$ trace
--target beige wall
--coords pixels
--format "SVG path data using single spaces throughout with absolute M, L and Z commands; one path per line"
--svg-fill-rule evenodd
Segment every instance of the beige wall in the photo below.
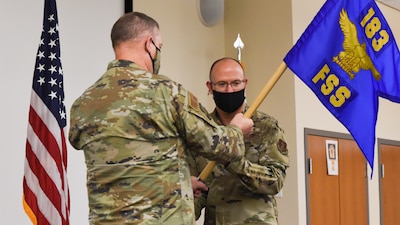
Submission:
M 196 12 L 196 1 L 174 0 L 167 3 L 163 1 L 135 0 L 133 5 L 137 10 L 147 12 L 160 21 L 164 39 L 165 46 L 162 57 L 162 72 L 184 84 L 192 90 L 208 108 L 212 108 L 212 100 L 203 87 L 211 61 L 219 57 L 226 56 L 237 57 L 238 51 L 232 46 L 239 32 L 244 45 L 241 56 L 249 82 L 247 90 L 247 102 L 251 105 L 264 86 L 281 63 L 283 58 L 311 21 L 324 2 L 323 0 L 314 1 L 302 0 L 293 1 L 289 0 L 274 1 L 256 0 L 249 1 L 237 0 L 225 0 L 225 16 L 215 27 L 204 27 L 198 19 Z M 290 152 L 291 164 L 283 192 L 283 198 L 278 198 L 279 218 L 282 225 L 306 225 L 306 213 L 304 157 L 304 128 L 311 128 L 344 133 L 348 133 L 346 129 L 328 112 L 309 89 L 288 69 L 273 88 L 259 108 L 277 118 L 286 132 Z M 381 99 L 380 104 L 380 110 L 377 125 L 377 137 L 394 140 L 400 140 L 399 132 L 395 130 L 400 125 L 400 121 L 395 119 L 400 112 L 400 105 Z M 379 224 L 379 193 L 378 176 L 375 171 L 373 179 L 369 181 L 369 201 L 370 224 Z M 379 5 L 390 25 L 395 36 L 399 34 L 399 12 L 383 5 Z M 378 172 L 377 166 L 373 169 Z

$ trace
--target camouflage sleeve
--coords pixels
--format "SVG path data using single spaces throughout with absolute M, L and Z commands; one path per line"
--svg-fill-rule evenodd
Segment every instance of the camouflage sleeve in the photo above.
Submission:
M 82 137 L 81 139 L 82 133 L 85 131 L 78 125 L 80 124 L 79 117 L 74 114 L 76 114 L 80 112 L 79 107 L 81 105 L 77 104 L 80 102 L 76 103 L 74 103 L 71 108 L 70 117 L 70 123 L 71 125 L 69 129 L 68 138 L 70 143 L 75 149 L 80 150 L 84 144 Z
M 250 190 L 256 193 L 275 195 L 282 189 L 286 175 L 286 171 L 289 166 L 289 157 L 286 142 L 284 136 L 284 131 L 279 126 L 277 121 L 271 117 L 267 117 L 260 121 L 259 119 L 255 122 L 256 126 L 255 134 L 249 138 L 250 146 L 245 158 L 238 162 L 230 163 L 227 169 L 232 172 L 238 174 L 243 184 Z M 257 158 L 251 153 L 257 152 L 258 161 L 253 159 Z M 257 151 L 252 151 L 251 149 L 255 149 Z
M 200 104 L 195 96 L 186 90 L 182 89 L 176 99 L 177 111 L 179 115 L 176 119 L 177 123 L 180 128 L 181 135 L 185 137 L 186 145 L 187 148 L 210 160 L 213 160 L 224 163 L 228 161 L 238 161 L 243 157 L 245 148 L 242 131 L 237 126 L 218 126 L 208 113 L 206 109 Z

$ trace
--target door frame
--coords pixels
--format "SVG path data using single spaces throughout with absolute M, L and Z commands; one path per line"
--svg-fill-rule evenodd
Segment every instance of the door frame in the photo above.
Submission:
M 304 128 L 304 150 L 305 180 L 306 210 L 306 215 L 307 225 L 310 225 L 310 203 L 309 199 L 310 195 L 309 190 L 309 182 L 308 175 L 310 172 L 310 163 L 307 156 L 308 156 L 308 149 L 309 145 L 308 140 L 308 135 L 311 135 L 328 137 L 340 139 L 352 140 L 354 141 L 353 137 L 349 134 L 330 131 L 316 129 L 308 128 Z M 368 186 L 369 182 L 368 180 L 366 183 L 367 205 L 366 203 L 367 211 L 367 219 L 369 225 L 369 219 L 369 197 L 368 199 L 369 194 L 369 190 Z M 366 169 L 367 171 L 367 167 L 366 165 Z

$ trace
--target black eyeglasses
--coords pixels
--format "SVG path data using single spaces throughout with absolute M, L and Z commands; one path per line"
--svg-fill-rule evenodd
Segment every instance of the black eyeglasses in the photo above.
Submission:
M 216 88 L 220 90 L 224 90 L 228 88 L 228 86 L 229 86 L 233 87 L 231 88 L 237 90 L 243 87 L 242 84 L 243 82 L 244 84 L 245 80 L 235 80 L 231 82 L 228 82 L 222 81 L 215 83 L 211 82 L 211 84 L 215 86 Z

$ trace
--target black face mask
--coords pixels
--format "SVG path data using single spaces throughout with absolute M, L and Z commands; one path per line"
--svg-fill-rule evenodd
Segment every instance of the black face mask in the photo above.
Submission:
M 218 107 L 219 108 L 225 112 L 230 113 L 234 112 L 235 111 L 240 107 L 241 107 L 245 99 L 245 89 L 242 89 L 242 90 L 235 92 L 226 93 L 220 92 L 213 90 L 213 95 L 215 103 Z

